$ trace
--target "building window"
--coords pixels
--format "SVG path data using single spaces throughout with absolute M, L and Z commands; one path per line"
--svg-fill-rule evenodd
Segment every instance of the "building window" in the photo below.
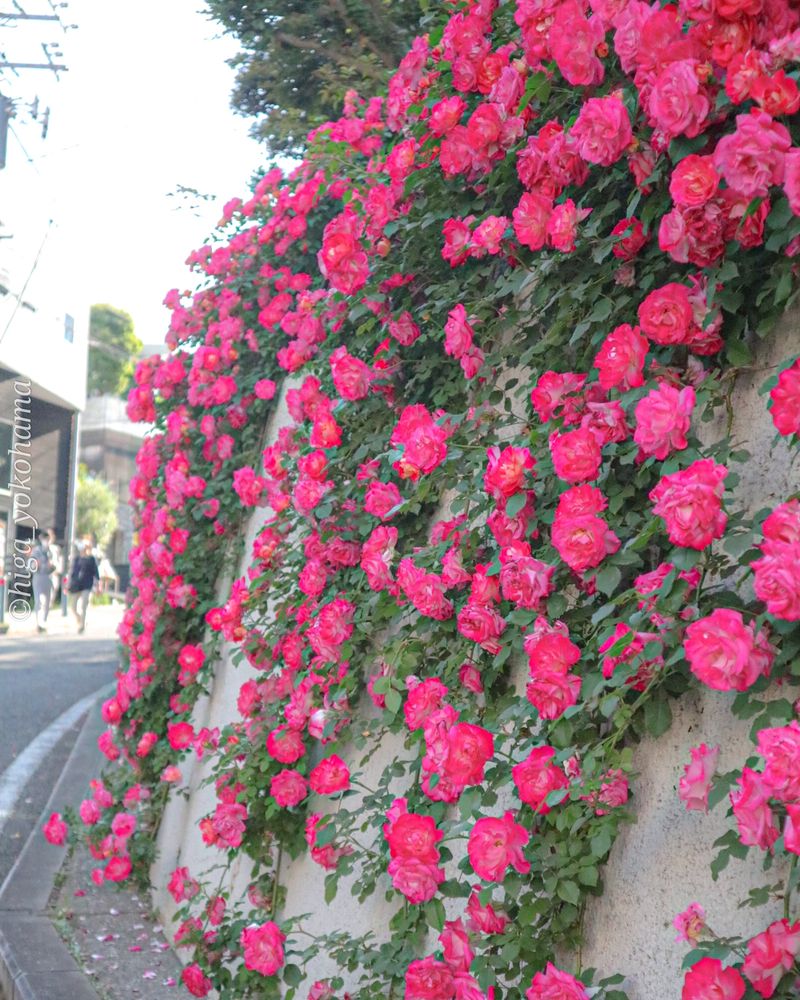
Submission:
M 67 342 L 73 343 L 74 339 L 74 319 L 70 314 L 65 314 L 64 321 L 64 337 Z
M 7 492 L 10 490 L 10 460 L 9 452 L 12 447 L 13 437 L 13 426 L 10 421 L 0 420 L 0 491 Z

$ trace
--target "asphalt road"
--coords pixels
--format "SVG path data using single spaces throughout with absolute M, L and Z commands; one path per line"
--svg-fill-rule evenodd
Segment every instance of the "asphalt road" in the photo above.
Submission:
M 7 769 L 29 744 L 64 712 L 80 700 L 113 681 L 117 663 L 117 646 L 113 634 L 113 623 L 102 621 L 82 636 L 71 634 L 0 636 L 0 781 Z M 39 819 L 83 722 L 83 718 L 68 729 L 25 785 L 0 833 L 0 884 L 4 880 L 18 853 Z

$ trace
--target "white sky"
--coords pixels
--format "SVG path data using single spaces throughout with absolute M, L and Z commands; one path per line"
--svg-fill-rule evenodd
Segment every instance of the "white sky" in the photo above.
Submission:
M 9 134 L 7 170 L 0 172 L 0 220 L 15 239 L 0 241 L 0 254 L 13 250 L 11 266 L 17 286 L 25 277 L 51 217 L 55 222 L 36 278 L 37 288 L 53 289 L 66 281 L 68 295 L 87 304 L 105 301 L 131 312 L 139 338 L 146 343 L 162 342 L 168 315 L 161 302 L 169 287 L 186 287 L 192 279 L 183 263 L 190 251 L 203 243 L 230 197 L 244 195 L 252 172 L 265 166 L 263 149 L 247 136 L 249 123 L 228 107 L 234 73 L 224 62 L 238 50 L 234 39 L 223 37 L 202 12 L 204 0 L 70 0 L 63 19 L 80 27 L 66 34 L 49 22 L 31 22 L 13 27 L 0 21 L 0 51 L 15 61 L 42 61 L 41 41 L 59 41 L 69 68 L 58 83 L 45 71 L 22 71 L 17 79 L 6 70 L 0 76 L 0 92 L 24 102 L 39 94 L 41 106 L 52 106 L 48 138 L 42 143 L 39 126 L 21 116 L 11 124 L 34 161 L 28 164 L 15 136 Z M 167 197 L 180 184 L 217 196 L 216 203 L 202 203 L 198 219 L 180 199 Z M 18 0 L 27 13 L 49 13 L 47 0 Z M 0 0 L 0 11 L 13 10 L 12 0 Z

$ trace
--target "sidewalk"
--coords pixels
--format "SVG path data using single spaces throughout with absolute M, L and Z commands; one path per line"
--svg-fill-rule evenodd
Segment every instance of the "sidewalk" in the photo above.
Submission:
M 6 623 L 9 627 L 4 637 L 8 639 L 18 639 L 29 638 L 44 641 L 50 636 L 74 636 L 77 640 L 85 637 L 106 638 L 114 636 L 124 611 L 123 602 L 116 602 L 110 605 L 90 606 L 88 610 L 84 635 L 79 635 L 76 621 L 72 614 L 62 615 L 61 606 L 52 608 L 48 617 L 46 634 L 37 633 L 35 618 L 32 613 L 25 621 L 16 621 L 10 615 L 6 614 Z M 0 645 L 4 636 L 0 635 Z
M 98 702 L 90 711 L 45 810 L 0 891 L 0 997 L 4 1000 L 159 1000 L 184 993 L 179 984 L 181 965 L 149 912 L 149 903 L 133 889 L 120 889 L 107 885 L 96 887 L 89 876 L 94 863 L 82 844 L 70 855 L 46 842 L 40 828 L 52 811 L 62 811 L 67 804 L 76 808 L 86 794 L 89 779 L 101 772 L 104 760 L 97 747 L 97 736 L 105 729 Z M 98 636 L 114 634 L 121 608 L 94 608 L 93 626 Z M 47 644 L 47 636 L 36 636 L 36 640 Z

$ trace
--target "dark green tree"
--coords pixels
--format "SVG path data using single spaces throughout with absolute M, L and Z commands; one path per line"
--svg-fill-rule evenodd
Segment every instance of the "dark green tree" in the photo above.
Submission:
M 339 115 L 345 92 L 352 87 L 367 97 L 377 92 L 409 47 L 429 0 L 212 0 L 206 0 L 210 16 L 241 43 L 242 51 L 229 62 L 237 71 L 231 106 L 243 116 L 256 118 L 251 134 L 266 143 L 272 152 L 297 152 L 311 127 Z
M 133 319 L 127 312 L 105 304 L 91 306 L 88 361 L 87 389 L 88 395 L 123 395 L 127 392 L 133 375 L 135 360 L 143 345 L 134 332 Z

